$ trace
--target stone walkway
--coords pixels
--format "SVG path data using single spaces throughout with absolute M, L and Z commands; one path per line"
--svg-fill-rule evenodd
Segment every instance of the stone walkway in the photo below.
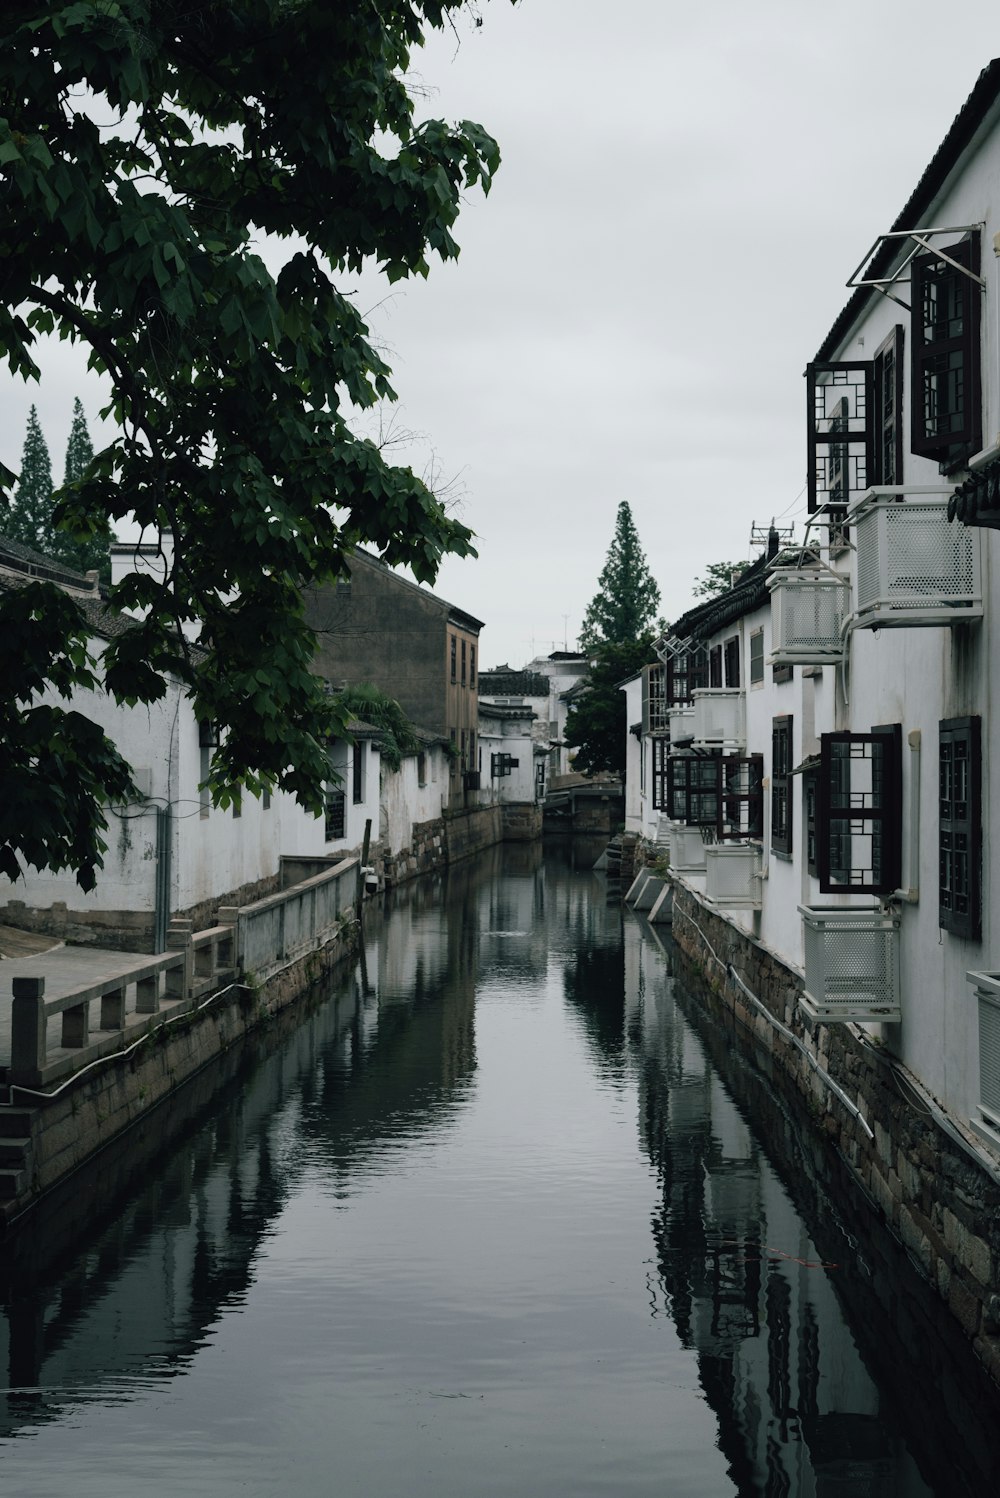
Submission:
M 44 950 L 0 959 L 0 1066 L 9 1065 L 11 1055 L 12 978 L 16 976 L 44 976 L 46 998 L 56 998 L 80 988 L 119 976 L 125 978 L 151 961 L 149 954 L 61 944 Z M 134 988 L 129 991 L 129 1011 L 134 1010 Z M 3 933 L 9 933 L 12 929 L 4 926 Z M 54 1034 L 50 1043 L 57 1044 Z

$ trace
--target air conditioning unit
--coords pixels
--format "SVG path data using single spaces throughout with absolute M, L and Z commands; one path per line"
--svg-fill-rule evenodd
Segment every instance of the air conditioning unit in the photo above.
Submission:
M 947 511 L 950 491 L 894 488 L 868 490 L 850 514 L 857 554 L 856 627 L 879 628 L 949 625 L 979 619 L 983 612 L 979 531 L 949 523 Z
M 715 905 L 760 909 L 762 900 L 762 851 L 759 843 L 714 843 L 705 847 L 706 896 Z
M 776 569 L 768 582 L 771 598 L 772 663 L 776 665 L 819 665 L 841 659 L 844 647 L 844 625 L 851 612 L 851 592 L 849 580 L 822 569 Z
M 672 823 L 670 829 L 670 868 L 672 872 L 704 872 L 706 848 L 700 827 L 687 825 L 682 823 Z
M 902 1020 L 898 961 L 899 917 L 879 907 L 799 907 L 804 929 L 805 987 L 802 1005 L 813 1018 L 826 1022 L 873 1022 L 896 1023 Z
M 731 750 L 743 749 L 745 742 L 745 724 L 744 697 L 741 688 L 700 688 L 693 691 L 693 747 L 698 748 L 725 748 Z

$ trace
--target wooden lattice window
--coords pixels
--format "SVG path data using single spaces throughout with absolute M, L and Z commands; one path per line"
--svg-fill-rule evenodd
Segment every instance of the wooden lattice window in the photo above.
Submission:
M 728 688 L 740 687 L 740 642 L 738 636 L 733 636 L 724 643 L 725 683 Z
M 751 685 L 762 683 L 764 679 L 764 636 L 762 628 L 752 632 L 749 637 L 749 649 L 750 653 L 749 676 Z
M 708 686 L 708 659 L 707 648 L 703 645 L 695 645 L 670 657 L 666 665 L 666 698 L 668 707 L 689 705 L 693 700 L 692 694 L 694 690 Z
M 872 361 L 811 362 L 807 367 L 808 437 L 807 490 L 809 513 L 824 509 L 830 516 L 831 540 L 841 535 L 847 508 L 869 485 L 874 456 L 874 378 Z
M 721 644 L 709 648 L 708 658 L 709 668 L 708 687 L 714 689 L 723 687 L 723 657 Z
M 642 733 L 664 731 L 668 725 L 667 721 L 665 669 L 662 664 L 656 663 L 644 667 L 642 671 Z
M 761 755 L 743 756 L 731 755 L 719 761 L 720 781 L 719 814 L 716 825 L 716 835 L 721 840 L 732 840 L 761 837 L 763 833 L 763 759 Z
M 668 780 L 669 750 L 669 738 L 655 737 L 652 741 L 652 805 L 654 810 L 668 810 L 670 806 Z
M 941 927 L 963 937 L 979 940 L 981 932 L 980 869 L 981 863 L 981 721 L 978 716 L 943 720 L 939 727 L 939 921 Z
M 341 788 L 328 785 L 325 795 L 325 841 L 329 842 L 341 839 L 345 836 L 346 812 L 346 796 Z
M 720 755 L 712 753 L 705 755 L 670 755 L 667 761 L 667 797 L 665 806 L 672 820 L 691 825 L 716 827 L 719 819 L 720 779 Z
M 771 810 L 771 846 L 774 851 L 790 856 L 793 846 L 792 835 L 791 784 L 790 774 L 792 766 L 792 715 L 785 715 L 772 719 Z
M 944 255 L 932 252 L 914 257 L 911 267 L 913 300 L 911 347 L 911 451 L 936 460 L 946 468 L 980 448 L 982 430 L 980 356 L 981 289 L 972 276 L 979 274 L 979 236 L 977 231 L 962 243 L 945 247 Z
M 822 735 L 817 798 L 817 866 L 821 891 L 886 894 L 898 888 L 901 875 L 901 796 L 902 758 L 900 725 L 894 725 L 867 733 L 834 733 Z
M 873 364 L 875 437 L 873 447 L 872 484 L 877 485 L 900 485 L 903 481 L 903 366 L 904 332 L 903 326 L 897 324 L 875 353 Z

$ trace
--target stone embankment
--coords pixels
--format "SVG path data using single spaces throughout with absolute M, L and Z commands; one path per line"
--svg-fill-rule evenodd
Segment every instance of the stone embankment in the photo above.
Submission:
M 972 1135 L 944 1115 L 899 1062 L 855 1025 L 814 1022 L 799 1003 L 804 979 L 756 940 L 712 911 L 682 879 L 674 876 L 673 935 L 686 960 L 686 978 L 715 1018 L 738 1025 L 752 1035 L 758 1064 L 845 1171 L 846 1176 L 900 1242 L 928 1287 L 948 1308 L 996 1386 L 1000 1388 L 1000 1295 L 996 1286 L 1000 1258 L 1000 1170 Z

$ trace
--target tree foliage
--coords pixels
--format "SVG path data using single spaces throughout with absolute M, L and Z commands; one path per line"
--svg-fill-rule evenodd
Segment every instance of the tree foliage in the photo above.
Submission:
M 598 591 L 587 608 L 580 635 L 581 648 L 589 651 L 604 643 L 621 644 L 635 640 L 654 625 L 660 601 L 660 591 L 649 570 L 627 501 L 618 506 L 614 533 L 599 580 Z
M 50 455 L 39 421 L 36 407 L 32 404 L 29 413 L 20 472 L 11 506 L 0 531 L 10 539 L 34 549 L 44 550 L 52 535 L 53 486 Z
M 213 763 L 213 794 L 279 784 L 319 811 L 327 768 L 326 742 L 342 719 L 311 671 L 313 641 L 302 614 L 302 586 L 332 579 L 359 542 L 431 582 L 444 553 L 472 554 L 472 536 L 408 468 L 392 466 L 374 443 L 353 434 L 349 411 L 393 396 L 389 370 L 338 277 L 375 261 L 390 279 L 426 274 L 431 251 L 448 261 L 459 253 L 453 233 L 462 194 L 478 185 L 487 191 L 500 159 L 496 143 L 477 123 L 418 120 L 404 74 L 427 29 L 452 23 L 465 0 L 79 0 L 13 0 L 0 15 L 0 351 L 12 372 L 38 380 L 35 345 L 48 334 L 84 343 L 91 366 L 110 382 L 117 435 L 59 495 L 56 519 L 78 540 L 134 515 L 146 541 L 172 533 L 164 574 L 138 573 L 117 586 L 113 602 L 142 616 L 134 628 L 107 642 L 99 682 L 122 703 L 161 698 L 167 673 L 182 681 L 200 717 L 220 721 L 226 733 Z M 67 823 L 39 841 L 10 826 L 7 845 L 40 867 L 82 866 Z M 46 744 L 23 709 L 0 727 L 0 775 L 10 754 L 33 755 L 42 773 Z M 21 632 L 12 669 L 23 680 L 45 659 L 47 620 Z M 264 235 L 292 241 L 281 269 L 272 274 L 254 247 Z M 99 796 L 112 792 L 116 766 L 94 790 L 90 827 L 100 829 Z M 186 648 L 183 625 L 199 626 L 201 651 Z M 68 645 L 77 627 L 60 605 Z M 11 599 L 0 593 L 0 637 Z M 75 744 L 79 726 L 65 718 L 62 729 Z
M 623 642 L 607 642 L 597 647 L 584 683 L 585 689 L 571 704 L 567 717 L 565 741 L 576 750 L 572 767 L 590 775 L 609 771 L 625 780 L 627 717 L 625 695 L 620 686 L 643 666 L 655 659 L 652 632 L 647 632 L 636 639 Z
M 398 702 L 371 683 L 358 683 L 343 690 L 335 696 L 337 705 L 347 716 L 367 723 L 379 729 L 382 762 L 391 770 L 399 770 L 404 755 L 418 752 L 422 746 L 415 729 Z
M 708 598 L 718 596 L 729 591 L 733 584 L 746 569 L 749 564 L 745 562 L 718 562 L 707 565 L 703 575 L 695 581 L 692 591 L 695 598 Z

